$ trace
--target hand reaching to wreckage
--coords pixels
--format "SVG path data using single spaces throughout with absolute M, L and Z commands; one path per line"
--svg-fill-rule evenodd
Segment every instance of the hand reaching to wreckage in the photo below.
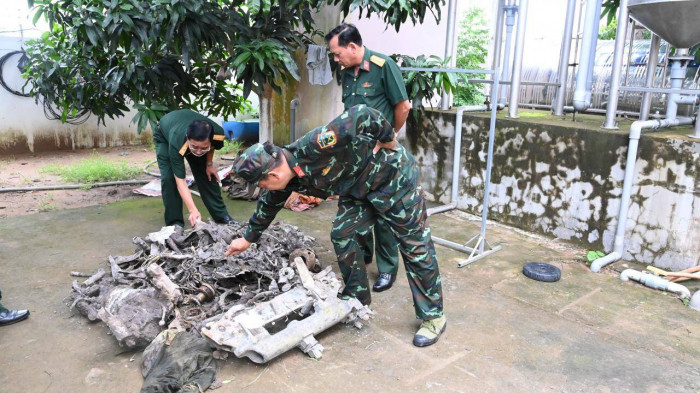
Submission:
M 248 249 L 251 244 L 246 239 L 241 237 L 233 240 L 228 247 L 225 256 L 234 256 L 239 254 L 243 252 Z

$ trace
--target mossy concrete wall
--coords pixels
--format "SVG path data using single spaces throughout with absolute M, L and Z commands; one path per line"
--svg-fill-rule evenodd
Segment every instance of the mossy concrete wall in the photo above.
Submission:
M 522 119 L 508 119 L 499 113 L 496 130 L 488 215 L 490 219 L 560 239 L 575 241 L 591 249 L 611 251 L 616 227 L 627 152 L 629 121 L 622 125 L 619 131 L 600 130 L 603 118 L 577 115 L 577 122 L 553 118 L 546 114 L 522 113 Z M 627 224 L 624 259 L 676 270 L 700 265 L 700 193 L 698 189 L 700 142 L 685 136 L 693 130 L 686 130 L 658 133 L 644 133 L 640 141 Z M 408 121 L 405 143 L 419 162 L 421 184 L 430 199 L 446 203 L 450 201 L 455 122 L 455 112 L 428 111 L 420 119 Z M 465 114 L 461 130 L 462 141 L 458 208 L 480 216 L 482 210 L 489 125 L 488 114 Z

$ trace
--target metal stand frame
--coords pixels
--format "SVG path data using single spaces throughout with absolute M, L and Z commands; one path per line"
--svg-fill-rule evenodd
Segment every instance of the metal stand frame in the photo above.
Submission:
M 498 251 L 502 249 L 501 245 L 491 246 L 486 237 L 486 229 L 491 173 L 493 161 L 493 154 L 498 103 L 500 74 L 498 66 L 491 70 L 443 69 L 438 70 L 429 68 L 407 68 L 400 68 L 406 71 L 427 71 L 438 72 L 442 71 L 473 74 L 491 74 L 493 81 L 491 99 L 491 110 L 485 183 L 484 196 L 482 208 L 482 216 L 480 232 L 469 240 L 463 245 L 438 237 L 432 236 L 433 242 L 469 254 L 469 257 L 465 260 L 458 262 L 458 267 L 463 267 Z M 459 120 L 455 126 L 455 147 L 453 169 L 452 199 L 450 204 L 434 208 L 428 210 L 428 215 L 432 215 L 457 208 L 459 184 L 459 164 L 461 160 L 461 113 L 469 108 L 461 106 L 458 110 Z

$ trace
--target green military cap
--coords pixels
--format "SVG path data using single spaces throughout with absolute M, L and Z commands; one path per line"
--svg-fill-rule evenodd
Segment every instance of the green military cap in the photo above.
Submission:
M 274 168 L 277 159 L 280 153 L 278 148 L 267 141 L 265 144 L 257 143 L 249 148 L 234 161 L 233 170 L 237 176 L 250 183 L 255 183 L 268 173 Z

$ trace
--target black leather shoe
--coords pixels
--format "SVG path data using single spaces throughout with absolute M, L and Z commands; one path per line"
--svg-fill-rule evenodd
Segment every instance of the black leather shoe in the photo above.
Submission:
M 376 292 L 381 292 L 387 290 L 391 288 L 396 278 L 396 275 L 388 273 L 380 273 L 378 277 L 373 286 L 373 290 Z
M 9 325 L 27 319 L 30 313 L 29 310 L 12 310 L 6 309 L 0 313 L 0 326 Z
M 215 222 L 215 223 L 220 224 L 230 224 L 235 223 L 235 219 L 234 221 L 230 216 L 226 215 L 226 216 L 220 219 L 216 219 Z

